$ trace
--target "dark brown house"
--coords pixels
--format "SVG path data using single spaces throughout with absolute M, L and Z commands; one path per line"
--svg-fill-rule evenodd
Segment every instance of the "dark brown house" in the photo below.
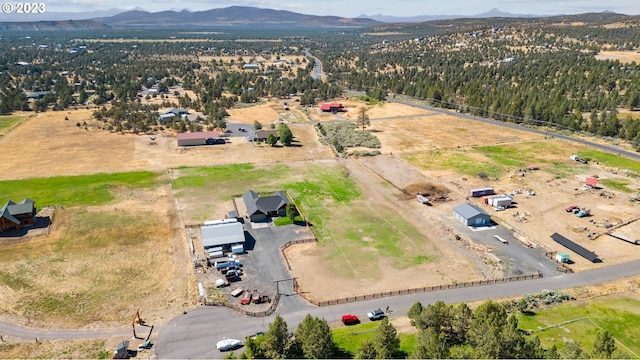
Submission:
M 18 230 L 23 226 L 35 224 L 35 218 L 36 210 L 34 201 L 30 199 L 25 199 L 18 203 L 9 200 L 0 210 L 0 232 L 12 229 Z
M 253 222 L 268 221 L 270 217 L 279 217 L 286 216 L 286 206 L 289 202 L 287 195 L 280 191 L 275 192 L 273 195 L 267 196 L 261 196 L 252 190 L 248 190 L 242 197 L 247 211 L 247 217 Z

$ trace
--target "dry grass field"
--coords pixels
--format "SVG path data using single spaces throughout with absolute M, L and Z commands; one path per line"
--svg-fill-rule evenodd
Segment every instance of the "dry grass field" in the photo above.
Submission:
M 624 64 L 629 64 L 633 62 L 640 63 L 640 53 L 636 51 L 600 51 L 595 57 L 596 59 L 601 60 L 617 60 Z
M 567 252 L 548 237 L 556 231 L 599 254 L 604 263 L 593 265 L 574 255 L 576 271 L 640 258 L 634 247 L 604 235 L 590 241 L 585 234 L 605 231 L 596 224 L 628 220 L 638 215 L 638 207 L 628 202 L 628 194 L 604 187 L 613 197 L 600 196 L 600 192 L 581 190 L 585 176 L 598 174 L 601 179 L 621 177 L 600 164 L 581 165 L 569 160 L 569 155 L 584 148 L 555 139 L 543 139 L 538 135 L 496 127 L 393 103 L 369 106 L 371 125 L 368 129 L 381 139 L 383 158 L 335 160 L 330 148 L 319 143 L 313 122 L 354 118 L 358 108 L 365 105 L 357 100 L 335 99 L 346 106 L 347 113 L 322 114 L 318 107 L 306 109 L 294 105 L 285 113 L 282 99 L 231 110 L 229 121 L 250 124 L 257 120 L 264 125 L 278 121 L 283 115 L 294 114 L 288 121 L 296 141 L 293 147 L 269 147 L 247 142 L 244 138 L 231 138 L 226 145 L 178 148 L 174 136 L 163 133 L 152 146 L 147 135 L 115 134 L 75 125 L 90 120 L 91 110 L 40 113 L 24 121 L 0 138 L 5 157 L 0 166 L 0 180 L 141 170 L 163 171 L 185 167 L 246 163 L 269 167 L 282 163 L 291 166 L 343 166 L 365 198 L 354 206 L 360 211 L 384 218 L 386 210 L 411 224 L 419 235 L 401 240 L 421 251 L 434 254 L 434 260 L 403 269 L 381 257 L 374 268 L 379 270 L 376 275 L 356 276 L 323 276 L 328 263 L 338 255 L 330 246 L 304 245 L 290 247 L 287 253 L 303 291 L 311 291 L 318 300 L 386 290 L 472 280 L 495 274 L 495 269 L 479 268 L 474 249 L 461 249 L 450 241 L 451 202 L 426 209 L 412 199 L 406 198 L 370 170 L 383 174 L 405 188 L 431 185 L 448 189 L 456 200 L 463 202 L 469 188 L 490 185 L 503 194 L 519 189 L 534 189 L 536 196 L 515 195 L 517 206 L 502 212 L 488 211 L 501 223 L 518 231 L 523 237 L 552 251 Z M 113 188 L 116 199 L 107 205 L 58 209 L 50 236 L 4 246 L 0 274 L 10 273 L 17 286 L 0 292 L 1 319 L 32 326 L 65 327 L 119 327 L 127 323 L 137 307 L 149 321 L 160 324 L 192 305 L 194 293 L 184 236 L 171 190 L 165 184 L 154 189 L 134 192 Z M 183 194 L 178 207 L 184 219 L 195 222 L 224 215 L 228 205 L 221 201 L 216 207 L 189 206 L 189 194 Z M 573 204 L 590 208 L 593 216 L 581 220 L 563 210 Z M 70 241 L 97 242 L 91 252 L 79 254 Z M 617 230 L 620 234 L 639 234 L 640 221 Z M 541 169 L 520 175 L 516 170 L 535 161 Z M 130 278 L 131 282 L 114 283 L 113 273 Z M 20 288 L 21 281 L 37 285 L 38 290 Z M 120 237 L 140 239 L 127 245 L 117 241 Z M 47 351 L 35 351 L 32 356 L 49 357 Z M 364 245 L 377 239 L 361 238 Z M 107 225 L 120 223 L 118 230 Z M 485 171 L 487 179 L 477 177 Z M 516 221 L 524 213 L 524 222 Z M 416 282 L 416 270 L 422 275 Z M 68 303 L 56 310 L 51 307 Z

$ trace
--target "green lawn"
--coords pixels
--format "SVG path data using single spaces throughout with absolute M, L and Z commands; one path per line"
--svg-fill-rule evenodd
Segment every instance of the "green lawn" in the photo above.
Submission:
M 391 259 L 394 267 L 403 269 L 438 259 L 439 253 L 423 240 L 423 236 L 399 214 L 383 204 L 370 204 L 361 197 L 358 185 L 350 179 L 343 166 L 311 163 L 294 167 L 282 164 L 260 166 L 238 165 L 175 170 L 174 187 L 181 203 L 185 203 L 185 217 L 187 222 L 204 220 L 221 201 L 228 201 L 233 196 L 239 196 L 249 189 L 259 192 L 271 192 L 285 189 L 310 224 L 319 241 L 320 246 L 327 246 L 327 260 L 334 264 L 326 270 L 330 275 L 351 278 L 356 277 L 374 279 L 379 275 L 377 258 Z
M 624 179 L 600 179 L 598 182 L 599 184 L 611 189 L 620 191 L 630 193 L 634 192 L 640 189 L 633 189 L 628 186 L 632 184 L 630 180 Z
M 0 116 L 0 135 L 4 134 L 16 124 L 22 120 L 26 118 L 26 116 Z
M 617 168 L 622 169 L 628 169 L 636 172 L 640 172 L 640 162 L 636 161 L 614 154 L 597 150 L 590 150 L 577 151 L 577 155 L 581 157 L 590 159 L 592 161 L 596 161 L 600 163 L 608 166 Z
M 405 155 L 406 160 L 415 166 L 430 170 L 436 170 L 441 169 L 452 170 L 460 174 L 471 177 L 475 177 L 484 172 L 488 177 L 497 177 L 506 173 L 507 169 L 506 167 L 489 158 L 481 159 L 476 156 L 477 152 L 473 150 L 463 149 L 438 149 L 425 153 Z
M 0 181 L 0 193 L 3 197 L 0 201 L 12 200 L 17 202 L 25 198 L 33 199 L 39 207 L 54 205 L 70 206 L 85 205 L 98 205 L 107 203 L 115 197 L 111 191 L 113 187 L 138 188 L 148 188 L 154 186 L 158 180 L 158 174 L 150 172 L 128 172 L 126 173 L 101 174 L 74 176 L 61 176 L 45 178 L 38 178 L 19 180 L 10 180 Z
M 565 339 L 579 340 L 585 351 L 591 351 L 598 327 L 608 330 L 621 343 L 638 356 L 640 356 L 640 326 L 640 300 L 622 298 L 624 299 L 604 299 L 592 301 L 585 305 L 564 304 L 541 310 L 536 311 L 535 315 L 519 315 L 519 327 L 524 330 L 533 331 L 533 336 L 538 336 L 546 349 L 555 343 L 559 349 L 563 348 Z M 541 331 L 540 330 L 569 320 L 583 318 L 588 318 L 565 325 Z M 616 346 L 621 349 L 620 344 Z
M 378 326 L 379 322 L 368 322 L 366 323 L 339 328 L 332 330 L 333 338 L 341 353 L 341 357 L 348 357 L 353 358 L 353 356 L 359 347 L 365 342 L 369 340 L 373 340 L 375 336 L 375 330 Z M 407 358 L 414 350 L 416 345 L 417 335 L 415 334 L 409 334 L 399 333 L 398 336 L 400 339 L 400 353 L 394 358 Z

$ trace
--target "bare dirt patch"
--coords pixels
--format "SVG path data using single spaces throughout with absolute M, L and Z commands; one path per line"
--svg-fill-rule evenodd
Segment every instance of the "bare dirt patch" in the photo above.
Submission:
M 636 51 L 601 51 L 594 57 L 598 60 L 617 60 L 624 64 L 629 64 L 633 62 L 640 63 L 640 52 Z

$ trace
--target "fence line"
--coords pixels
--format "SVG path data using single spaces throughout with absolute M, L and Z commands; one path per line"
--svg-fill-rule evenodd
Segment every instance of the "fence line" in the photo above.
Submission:
M 244 315 L 254 317 L 263 317 L 271 315 L 276 309 L 278 305 L 280 298 L 280 294 L 276 294 L 270 305 L 266 310 L 254 312 L 255 311 L 249 311 L 242 308 L 241 305 L 235 304 L 230 303 L 225 301 L 224 302 L 216 301 L 204 302 L 204 305 L 209 306 L 223 306 L 238 312 Z
M 298 244 L 305 243 L 317 242 L 317 238 L 306 238 L 308 239 L 294 240 L 290 241 L 284 244 L 280 247 L 280 251 L 284 259 L 288 270 L 291 271 L 292 269 L 289 260 L 285 254 L 285 250 L 291 246 Z
M 294 288 L 298 294 L 314 305 L 321 307 L 367 300 L 388 297 L 410 294 L 435 291 L 447 289 L 451 289 L 485 285 L 535 279 L 542 277 L 542 273 L 538 271 L 537 273 L 525 275 L 514 276 L 496 279 L 472 281 L 460 283 L 448 284 L 430 286 L 375 293 L 343 298 L 324 301 L 316 301 L 306 298 L 305 295 L 297 292 L 298 287 L 296 285 Z

